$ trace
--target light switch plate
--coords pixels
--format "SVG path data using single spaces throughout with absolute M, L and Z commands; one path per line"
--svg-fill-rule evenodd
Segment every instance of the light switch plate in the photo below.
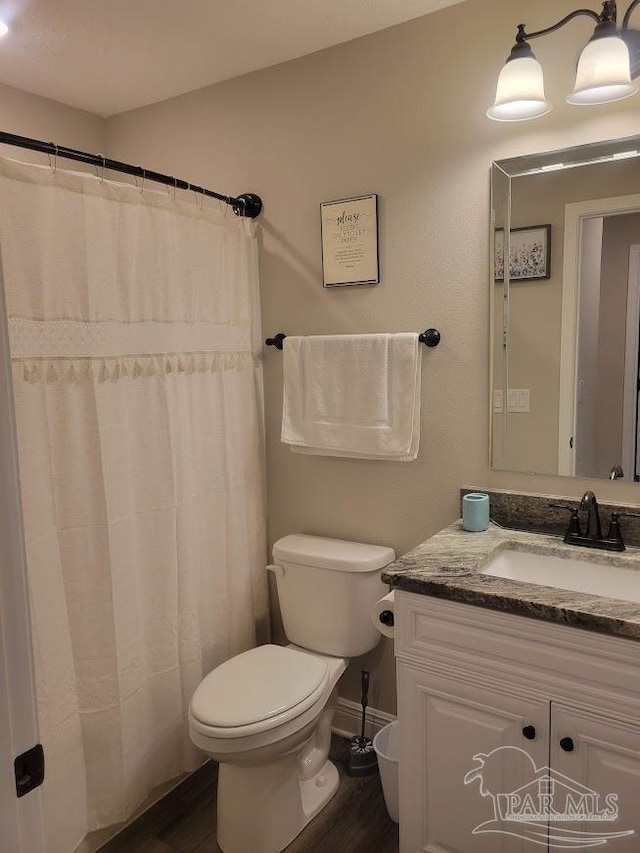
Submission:
M 498 389 L 493 391 L 493 413 L 503 413 L 503 389 Z

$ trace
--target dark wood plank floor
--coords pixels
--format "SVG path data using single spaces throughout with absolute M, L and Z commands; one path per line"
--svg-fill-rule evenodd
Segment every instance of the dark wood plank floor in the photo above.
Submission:
M 340 789 L 327 806 L 286 849 L 288 853 L 398 853 L 398 827 L 388 818 L 378 775 L 358 779 L 349 777 L 344 770 L 347 748 L 346 740 L 333 737 L 331 758 L 339 769 L 341 780 Z M 102 848 L 100 853 L 221 853 L 215 837 L 215 802 L 217 782 L 217 767 L 210 762 L 194 774 Z

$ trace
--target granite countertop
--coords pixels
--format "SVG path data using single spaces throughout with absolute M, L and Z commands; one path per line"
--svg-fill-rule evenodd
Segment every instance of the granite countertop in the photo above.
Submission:
M 481 574 L 477 571 L 501 551 L 508 549 L 594 562 L 637 570 L 640 585 L 640 547 L 629 548 L 624 552 L 610 552 L 565 545 L 558 536 L 507 529 L 493 524 L 483 533 L 470 533 L 463 530 L 462 521 L 457 521 L 389 565 L 382 573 L 382 580 L 393 588 L 591 630 L 640 641 L 640 603 L 627 601 Z

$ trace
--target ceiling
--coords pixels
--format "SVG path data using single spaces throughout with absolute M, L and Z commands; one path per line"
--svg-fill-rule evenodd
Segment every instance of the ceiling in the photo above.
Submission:
M 0 0 L 0 16 L 10 27 L 10 32 L 0 43 L 0 82 L 103 116 L 109 116 L 304 55 L 365 35 L 463 1 L 457 0 L 106 0 Z

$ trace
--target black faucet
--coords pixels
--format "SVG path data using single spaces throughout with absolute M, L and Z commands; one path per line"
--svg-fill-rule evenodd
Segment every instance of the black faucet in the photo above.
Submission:
M 580 504 L 580 510 L 587 512 L 587 522 L 586 537 L 591 540 L 602 540 L 602 532 L 598 505 L 596 497 L 593 491 L 586 491 L 582 497 Z
M 613 551 L 625 551 L 625 545 L 621 533 L 619 519 L 621 515 L 635 516 L 638 514 L 628 513 L 612 512 L 607 538 L 603 538 L 599 513 L 599 508 L 595 494 L 590 490 L 585 492 L 579 505 L 549 504 L 550 507 L 571 511 L 571 517 L 563 541 L 567 544 L 584 547 Z M 587 512 L 586 525 L 586 532 L 583 533 L 579 512 Z

